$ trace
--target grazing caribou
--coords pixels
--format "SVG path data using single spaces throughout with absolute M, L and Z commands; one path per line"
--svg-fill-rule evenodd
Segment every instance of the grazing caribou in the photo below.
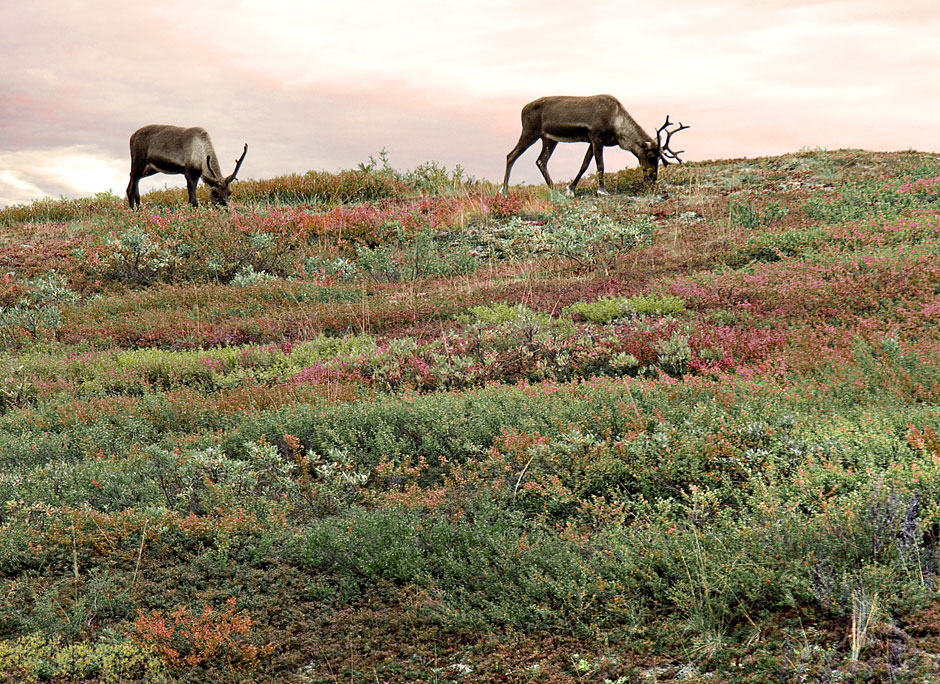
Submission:
M 678 123 L 678 128 L 671 130 L 668 115 L 664 125 L 658 129 L 656 139 L 652 139 L 635 121 L 615 97 L 601 94 L 592 96 L 550 96 L 537 99 L 524 106 L 521 113 L 522 132 L 517 144 L 508 155 L 502 193 L 507 194 L 511 169 L 516 159 L 538 139 L 542 140 L 543 146 L 536 163 L 549 187 L 553 185 L 546 165 L 558 142 L 588 142 L 589 146 L 580 170 L 566 190 L 571 195 L 593 157 L 596 161 L 599 195 L 609 194 L 604 185 L 603 147 L 616 145 L 635 154 L 649 184 L 656 181 L 660 160 L 664 165 L 672 161 L 682 162 L 677 153 L 669 149 L 669 140 L 674 133 L 690 127 Z M 665 142 L 660 138 L 666 132 Z
M 230 185 L 235 179 L 247 152 L 247 142 L 231 176 L 223 177 L 219 162 L 208 133 L 201 127 L 185 128 L 168 125 L 150 125 L 140 128 L 130 136 L 131 169 L 127 195 L 131 209 L 140 208 L 140 197 L 138 185 L 140 179 L 158 173 L 185 175 L 190 205 L 197 207 L 196 187 L 201 177 L 210 190 L 210 198 L 216 204 L 226 206 L 230 193 Z

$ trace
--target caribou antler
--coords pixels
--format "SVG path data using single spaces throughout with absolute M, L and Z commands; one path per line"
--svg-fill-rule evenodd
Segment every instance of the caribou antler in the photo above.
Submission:
M 227 182 L 230 183 L 235 179 L 245 157 L 247 153 L 248 146 L 245 142 L 243 153 L 236 161 L 236 165 L 235 169 L 231 175 L 227 178 Z
M 674 125 L 669 120 L 669 116 L 667 115 L 665 122 L 657 131 L 657 144 L 660 149 L 660 158 L 665 166 L 673 160 L 681 164 L 682 160 L 677 156 L 685 151 L 683 150 L 676 152 L 669 148 L 670 139 L 673 134 L 690 127 L 679 122 L 677 129 L 669 130 L 669 126 Z M 661 142 L 661 136 L 663 132 L 667 133 L 665 142 Z

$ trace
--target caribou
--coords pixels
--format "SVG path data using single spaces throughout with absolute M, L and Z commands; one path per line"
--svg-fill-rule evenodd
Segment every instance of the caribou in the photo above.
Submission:
M 668 146 L 673 133 L 690 127 L 679 123 L 677 128 L 670 130 L 671 124 L 667 115 L 665 124 L 658 129 L 654 140 L 635 121 L 616 98 L 610 95 L 601 94 L 592 96 L 548 96 L 537 99 L 525 105 L 521 111 L 522 132 L 517 145 L 508 153 L 502 194 L 507 194 L 511 169 L 517 158 L 537 140 L 542 139 L 542 148 L 536 163 L 549 187 L 553 185 L 547 166 L 550 157 L 559 142 L 588 142 L 589 146 L 580 169 L 565 191 L 571 196 L 593 157 L 596 162 L 599 195 L 609 194 L 604 185 L 603 147 L 616 145 L 634 154 L 643 170 L 646 181 L 651 184 L 657 179 L 659 161 L 665 165 L 673 161 L 682 163 L 678 156 L 684 151 L 674 152 Z
M 168 125 L 147 125 L 134 132 L 130 138 L 131 168 L 127 196 L 131 209 L 140 208 L 139 179 L 159 173 L 170 174 L 181 174 L 185 175 L 190 205 L 198 207 L 196 188 L 200 177 L 210 189 L 210 200 L 219 205 L 227 206 L 231 184 L 235 179 L 249 148 L 246 142 L 240 158 L 236 160 L 235 170 L 228 176 L 223 176 L 217 156 L 208 133 L 201 127 L 186 128 Z

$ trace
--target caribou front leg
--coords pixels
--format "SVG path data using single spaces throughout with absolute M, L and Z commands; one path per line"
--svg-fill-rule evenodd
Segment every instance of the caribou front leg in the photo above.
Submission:
M 594 155 L 593 147 L 590 143 L 580 169 L 575 177 L 566 190 L 566 196 L 574 196 L 575 189 L 581 178 L 587 169 Z
M 200 170 L 188 169 L 184 171 L 184 176 L 186 180 L 189 203 L 194 207 L 198 207 L 197 191 L 197 187 L 201 172 Z
M 598 179 L 598 184 L 597 195 L 602 196 L 606 196 L 610 194 L 606 189 L 604 183 L 603 143 L 596 138 L 592 137 L 591 142 L 591 148 L 589 151 L 593 150 L 596 164 Z

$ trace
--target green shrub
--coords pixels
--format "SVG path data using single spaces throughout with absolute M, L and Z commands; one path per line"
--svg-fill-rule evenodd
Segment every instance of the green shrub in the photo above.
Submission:
M 473 183 L 472 179 L 465 176 L 465 170 L 459 164 L 451 171 L 438 162 L 431 160 L 419 165 L 412 170 L 404 174 L 404 179 L 420 192 L 426 192 L 441 195 L 453 193 L 460 190 L 465 190 Z
M 608 298 L 604 297 L 593 302 L 580 302 L 570 305 L 563 310 L 568 315 L 574 314 L 579 315 L 591 322 L 605 324 L 623 317 L 631 312 L 624 298 Z
M 869 220 L 883 221 L 892 220 L 913 209 L 919 204 L 918 198 L 911 194 L 901 193 L 879 181 L 866 180 L 845 184 L 837 195 L 814 195 L 803 204 L 803 211 L 811 219 L 830 224 Z
M 645 191 L 650 187 L 642 167 L 635 167 L 633 168 L 626 168 L 614 173 L 605 173 L 604 180 L 606 189 L 611 193 L 626 194 L 638 194 Z
M 730 265 L 739 266 L 751 260 L 770 262 L 776 261 L 782 258 L 796 257 L 816 250 L 824 246 L 827 242 L 828 238 L 821 227 L 797 228 L 774 232 L 762 232 L 749 236 L 743 248 L 729 257 Z
M 676 332 L 669 339 L 660 341 L 654 346 L 658 354 L 657 366 L 670 375 L 678 377 L 686 373 L 692 357 L 692 353 L 688 341 L 688 335 Z
M 78 295 L 69 288 L 66 279 L 53 270 L 43 276 L 32 279 L 25 283 L 20 282 L 10 273 L 4 275 L 2 283 L 3 291 L 0 295 L 0 339 L 10 346 L 17 346 L 21 340 L 21 336 L 24 332 L 32 341 L 38 339 L 41 334 L 55 333 L 61 325 L 61 306 L 78 301 Z
M 540 237 L 552 254 L 584 264 L 603 267 L 605 274 L 616 259 L 630 251 L 649 244 L 652 238 L 653 225 L 648 215 L 637 217 L 627 222 L 616 219 L 603 213 L 597 206 L 576 202 L 572 202 L 561 207 L 558 217 L 551 229 L 542 233 Z
M 773 223 L 780 219 L 788 213 L 787 208 L 771 202 L 762 209 L 749 200 L 730 200 L 728 204 L 729 216 L 732 224 L 751 229 L 764 225 Z
M 473 272 L 480 263 L 470 252 L 463 239 L 436 235 L 428 228 L 417 231 L 405 231 L 399 222 L 393 222 L 386 227 L 396 235 L 394 242 L 373 248 L 357 246 L 356 251 L 357 260 L 356 271 L 363 277 L 369 277 L 378 282 L 414 281 L 426 277 L 453 277 Z
M 46 681 L 61 682 L 93 682 L 103 684 L 118 684 L 129 681 L 154 683 L 167 681 L 167 671 L 153 648 L 123 639 L 117 642 L 79 643 L 65 644 L 58 636 L 48 637 L 39 632 L 7 641 L 0 641 L 0 672 L 11 681 L 35 684 Z
M 628 298 L 625 303 L 627 308 L 637 315 L 648 315 L 671 316 L 680 315 L 685 309 L 685 301 L 680 297 L 672 295 L 656 296 L 658 295 L 638 295 Z
M 613 598 L 617 586 L 583 563 L 583 549 L 531 523 L 517 513 L 502 509 L 487 498 L 469 502 L 465 514 L 452 518 L 443 512 L 396 508 L 371 511 L 353 510 L 347 518 L 314 524 L 304 536 L 299 552 L 303 567 L 338 584 L 350 598 L 377 582 L 423 586 L 443 600 L 439 610 L 451 629 L 476 629 L 507 625 L 526 630 L 560 628 L 586 631 L 597 616 L 605 614 L 604 602 Z
M 637 295 L 629 298 L 602 298 L 590 303 L 582 302 L 576 303 L 565 308 L 565 312 L 569 314 L 577 314 L 592 322 L 605 324 L 631 314 L 638 315 L 674 316 L 683 313 L 686 304 L 683 299 L 677 296 Z

